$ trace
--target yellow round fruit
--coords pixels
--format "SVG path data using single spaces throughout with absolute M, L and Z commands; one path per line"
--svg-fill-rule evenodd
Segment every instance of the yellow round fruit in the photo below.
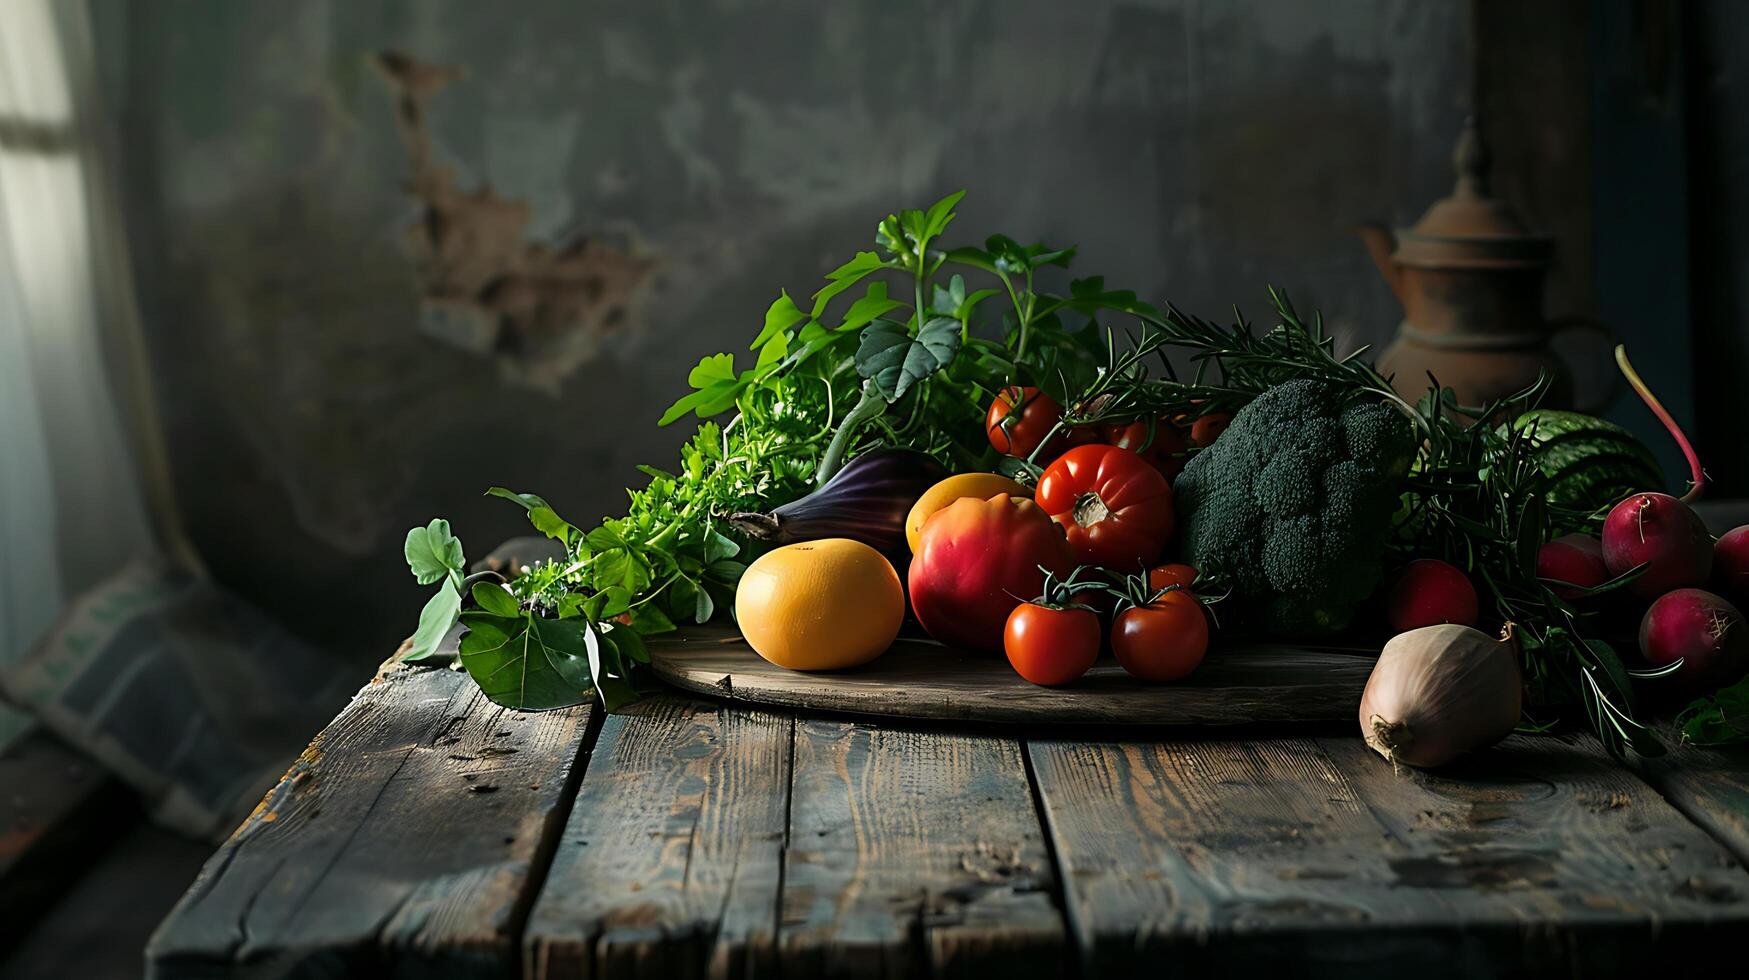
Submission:
M 883 653 L 897 636 L 904 616 L 905 601 L 900 579 L 890 562 L 871 546 L 850 539 L 834 538 L 791 544 L 761 555 L 744 571 L 736 590 L 736 619 L 747 642 L 763 659 L 787 669 L 810 671 L 843 669 L 866 663 Z
M 1017 499 L 1031 499 L 1033 495 L 1031 491 L 1012 479 L 993 473 L 978 472 L 954 475 L 943 479 L 921 495 L 909 512 L 905 524 L 906 537 L 911 551 L 915 553 L 918 547 L 922 527 L 929 517 L 961 498 L 986 500 L 999 494 L 1007 494 Z

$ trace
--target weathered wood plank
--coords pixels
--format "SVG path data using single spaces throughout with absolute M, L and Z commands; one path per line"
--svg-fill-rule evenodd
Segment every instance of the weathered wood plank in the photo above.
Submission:
M 1643 966 L 1669 976 L 1700 952 L 1725 949 L 1749 919 L 1749 878 L 1719 846 L 1588 740 L 1516 738 L 1446 774 L 1394 771 L 1355 738 L 1219 741 L 1097 745 L 1042 741 L 1029 747 L 1066 888 L 1067 911 L 1090 970 L 1122 972 L 1166 964 L 1172 972 L 1244 974 L 1292 961 L 1297 975 L 1348 975 L 1355 967 L 1387 969 L 1389 975 L 1523 975 Z
M 904 976 L 908 975 L 1055 976 L 1065 960 L 1065 929 L 1050 894 L 1055 882 L 1018 744 L 1005 738 L 881 727 L 833 720 L 797 719 L 791 794 L 790 841 L 784 868 L 780 944 L 786 976 Z
M 659 677 L 684 690 L 756 704 L 858 714 L 882 718 L 904 717 L 945 721 L 1128 725 L 1234 726 L 1242 724 L 1345 721 L 1354 717 L 1377 653 L 1254 642 L 1221 645 L 1189 679 L 1170 685 L 1142 684 L 1106 660 L 1074 684 L 1060 688 L 1039 687 L 1020 678 L 1002 658 L 964 653 L 923 638 L 901 637 L 885 655 L 862 667 L 823 675 L 791 671 L 768 663 L 751 650 L 731 624 L 688 628 L 650 641 L 653 666 Z
M 231 975 L 275 976 L 369 973 L 393 963 L 400 977 L 472 971 L 501 976 L 514 968 L 517 921 L 528 900 L 531 868 L 540 868 L 558 831 L 572 768 L 586 737 L 589 709 L 520 714 L 488 703 L 466 676 L 449 670 L 399 670 L 366 687 L 316 740 L 214 857 L 147 946 L 148 970 L 156 977 Z
M 1734 853 L 1740 862 L 1749 864 L 1749 746 L 1708 749 L 1690 746 L 1676 748 L 1666 757 L 1641 762 L 1638 772 L 1677 809 L 1711 834 Z
M 532 978 L 587 977 L 725 977 L 771 973 L 791 756 L 790 718 L 687 698 L 659 697 L 606 720 L 544 886 L 530 916 L 525 939 L 526 975 Z
M 94 861 L 143 816 L 136 798 L 99 765 L 44 730 L 34 729 L 0 751 L 0 948 L 8 946 Z

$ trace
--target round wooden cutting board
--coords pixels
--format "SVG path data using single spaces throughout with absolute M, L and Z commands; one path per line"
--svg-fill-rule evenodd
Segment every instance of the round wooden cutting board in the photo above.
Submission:
M 1354 649 L 1320 648 L 1264 643 L 1224 644 L 1184 681 L 1167 685 L 1139 683 L 1106 658 L 1075 685 L 1059 688 L 1036 687 L 1018 676 L 1003 658 L 962 652 L 923 638 L 901 637 L 887 653 L 869 664 L 846 671 L 803 673 L 776 667 L 756 655 L 732 626 L 714 625 L 686 629 L 647 640 L 655 672 L 665 681 L 687 691 L 745 702 L 875 716 L 964 721 L 1064 724 L 1205 726 L 1275 723 L 1353 721 L 1376 654 Z

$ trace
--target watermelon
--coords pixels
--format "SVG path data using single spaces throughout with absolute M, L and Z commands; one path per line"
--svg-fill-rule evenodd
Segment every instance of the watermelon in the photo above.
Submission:
M 1632 433 L 1613 423 L 1577 412 L 1536 408 L 1521 415 L 1512 423 L 1515 428 L 1530 430 L 1536 461 L 1548 481 L 1544 500 L 1552 506 L 1585 513 L 1607 508 L 1634 492 L 1665 489 L 1665 476 L 1651 452 Z

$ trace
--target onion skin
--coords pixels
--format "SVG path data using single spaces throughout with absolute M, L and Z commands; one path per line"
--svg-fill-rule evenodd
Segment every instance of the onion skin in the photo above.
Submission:
M 1491 746 L 1509 735 L 1521 721 L 1523 692 L 1518 646 L 1509 623 L 1498 640 L 1468 626 L 1441 624 L 1401 633 L 1386 643 L 1365 689 L 1359 711 L 1360 730 L 1368 745 L 1392 762 L 1423 768 L 1439 767 L 1467 752 Z
M 945 467 L 933 457 L 915 450 L 890 448 L 867 452 L 845 465 L 827 483 L 807 495 L 768 512 L 745 512 L 728 515 L 727 521 L 741 534 L 753 540 L 779 545 L 829 538 L 848 538 L 871 546 L 889 557 L 909 555 L 904 526 L 908 513 L 919 496 L 948 474 Z

